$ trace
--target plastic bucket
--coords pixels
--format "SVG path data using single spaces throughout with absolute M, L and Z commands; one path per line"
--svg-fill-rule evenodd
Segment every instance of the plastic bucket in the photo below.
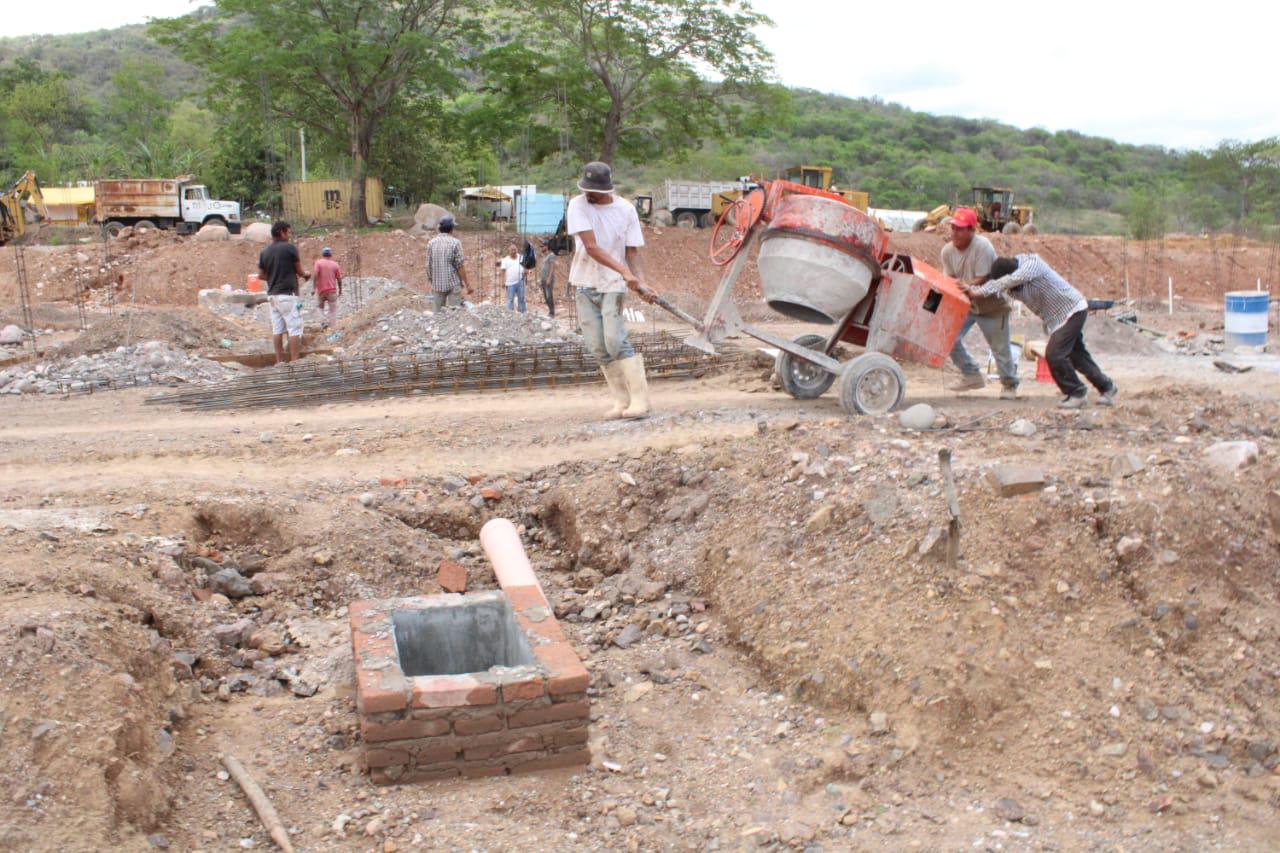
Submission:
M 1045 358 L 1037 358 L 1036 363 L 1037 368 L 1035 378 L 1035 382 L 1046 384 L 1055 384 L 1052 374 L 1049 367 L 1049 364 Z
M 261 280 L 257 274 L 250 274 L 247 276 L 246 289 L 251 292 L 261 292 L 263 288 Z
M 1268 333 L 1268 311 L 1270 294 L 1266 291 L 1234 291 L 1225 294 L 1224 343 L 1228 350 L 1241 346 L 1257 347 L 1266 345 Z

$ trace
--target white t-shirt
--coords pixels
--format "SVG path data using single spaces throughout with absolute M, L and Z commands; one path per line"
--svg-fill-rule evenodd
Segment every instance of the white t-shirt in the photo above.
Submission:
M 597 245 L 619 262 L 625 264 L 625 252 L 627 248 L 644 246 L 644 241 L 637 212 L 631 203 L 615 194 L 612 203 L 600 205 L 589 203 L 585 195 L 576 196 L 568 204 L 566 226 L 568 233 L 575 235 L 592 230 Z M 593 288 L 602 293 L 626 292 L 626 285 L 622 275 L 600 264 L 588 255 L 581 240 L 576 240 L 569 276 L 570 284 L 580 288 Z
M 505 282 L 506 286 L 510 286 L 517 285 L 523 282 L 525 271 L 518 258 L 513 258 L 508 256 L 501 258 L 500 265 L 505 272 Z

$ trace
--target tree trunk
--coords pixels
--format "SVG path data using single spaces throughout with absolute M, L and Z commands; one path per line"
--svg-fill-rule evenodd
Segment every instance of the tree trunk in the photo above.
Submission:
M 604 127 L 600 160 L 606 163 L 612 164 L 615 156 L 622 125 L 622 104 L 614 97 L 606 115 Z
M 351 134 L 351 154 L 353 166 L 351 201 L 349 216 L 351 224 L 356 227 L 363 227 L 368 225 L 366 201 L 366 183 L 369 157 L 373 132 L 373 121 L 363 120 L 358 116 L 353 116 Z

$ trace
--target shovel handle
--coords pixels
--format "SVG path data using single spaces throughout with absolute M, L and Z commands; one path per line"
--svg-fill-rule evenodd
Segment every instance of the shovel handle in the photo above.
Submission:
M 659 306 L 683 321 L 690 324 L 698 332 L 705 333 L 702 323 L 692 315 L 674 305 L 646 285 L 638 282 L 630 287 L 645 301 Z

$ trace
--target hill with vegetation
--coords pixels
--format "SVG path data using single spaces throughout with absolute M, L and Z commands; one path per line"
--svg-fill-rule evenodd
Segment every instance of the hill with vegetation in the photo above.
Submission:
M 866 190 L 877 207 L 921 209 L 967 201 L 971 184 L 1011 186 L 1019 202 L 1033 205 L 1045 230 L 1155 234 L 1170 230 L 1274 225 L 1280 205 L 1280 149 L 1275 140 L 1224 144 L 1207 152 L 1180 152 L 1156 146 L 1135 146 L 1069 131 L 1024 130 L 994 121 L 929 115 L 875 98 L 854 98 L 765 84 L 724 94 L 708 84 L 662 81 L 674 93 L 668 112 L 648 117 L 669 136 L 663 144 L 629 145 L 624 135 L 613 161 L 624 191 L 644 191 L 664 179 L 731 180 L 742 174 L 769 175 L 799 163 L 831 165 L 839 186 Z M 212 86 L 211 72 L 186 62 L 201 55 L 183 40 L 212 37 L 184 25 L 167 30 L 137 25 L 83 34 L 0 39 L 0 178 L 10 180 L 30 167 L 48 184 L 134 174 L 198 174 L 220 195 L 267 207 L 278 201 L 279 180 L 298 177 L 297 127 L 267 79 L 231 94 Z M 469 64 L 392 106 L 368 155 L 368 169 L 411 201 L 451 199 L 456 187 L 469 183 L 537 183 L 551 191 L 572 187 L 581 161 L 596 154 L 574 123 L 595 94 L 584 81 L 577 95 L 550 79 L 568 79 L 564 67 L 494 28 L 492 15 L 467 29 Z M 310 174 L 315 177 L 350 175 L 349 147 L 340 135 L 308 134 Z M 700 124 L 679 118 L 680 103 L 701 103 Z M 704 104 L 732 102 L 742 107 L 714 115 Z

